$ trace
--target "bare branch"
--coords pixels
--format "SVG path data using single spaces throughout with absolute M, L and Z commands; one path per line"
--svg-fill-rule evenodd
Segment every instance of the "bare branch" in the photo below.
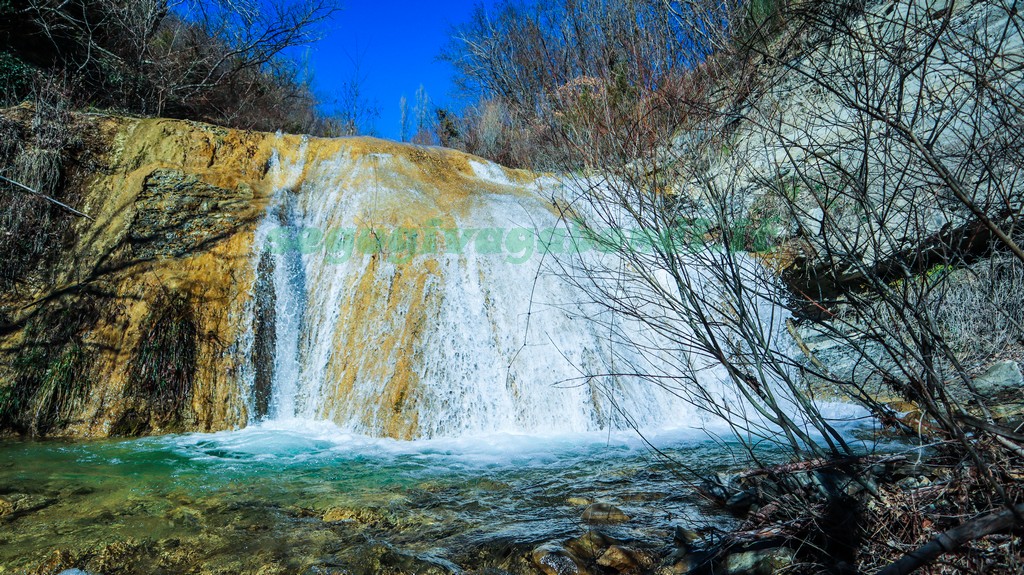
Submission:
M 85 218 L 94 222 L 94 218 L 71 207 L 49 196 L 35 190 L 21 183 L 6 177 L 0 175 L 0 180 L 9 183 L 17 189 L 40 198 L 53 204 L 63 209 L 76 216 Z
M 992 534 L 1003 532 L 1024 524 L 1024 503 L 995 513 L 977 518 L 939 535 L 928 543 L 879 571 L 875 575 L 908 575 L 914 571 L 931 563 L 944 554 L 952 552 L 970 542 Z

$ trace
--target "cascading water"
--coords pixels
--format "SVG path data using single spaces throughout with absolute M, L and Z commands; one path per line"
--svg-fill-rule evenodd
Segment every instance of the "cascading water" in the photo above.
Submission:
M 352 432 L 408 438 L 499 432 L 556 433 L 671 424 L 693 410 L 660 389 L 608 378 L 590 379 L 587 375 L 613 373 L 623 359 L 610 351 L 607 333 L 590 320 L 601 311 L 583 302 L 557 274 L 537 272 L 546 266 L 537 238 L 561 227 L 536 181 L 515 183 L 502 168 L 450 151 L 352 139 L 326 155 L 303 148 L 291 159 L 277 158 L 271 167 L 278 191 L 256 235 L 253 266 L 262 274 L 254 298 L 272 310 L 272 365 L 261 366 L 270 389 L 266 408 L 253 407 L 256 419 L 327 419 Z

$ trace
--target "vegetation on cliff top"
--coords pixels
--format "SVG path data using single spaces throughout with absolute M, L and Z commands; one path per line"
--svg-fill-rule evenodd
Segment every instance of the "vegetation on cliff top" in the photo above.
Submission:
M 320 113 L 307 70 L 288 56 L 289 49 L 315 41 L 319 30 L 339 8 L 333 0 L 276 0 L 268 2 L 205 2 L 189 0 L 77 0 L 62 2 L 43 0 L 7 0 L 0 3 L 0 106 L 15 104 L 29 98 L 36 100 L 49 96 L 56 84 L 76 107 L 100 108 L 135 114 L 201 120 L 237 128 L 335 134 L 344 127 Z

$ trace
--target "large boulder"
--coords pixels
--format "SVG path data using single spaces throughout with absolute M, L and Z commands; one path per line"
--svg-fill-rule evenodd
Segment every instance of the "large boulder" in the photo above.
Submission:
M 987 399 L 996 397 L 1000 397 L 1024 390 L 1024 377 L 1021 372 L 1019 364 L 1015 361 L 1003 361 L 994 364 L 983 374 L 974 379 L 974 385 L 980 395 Z

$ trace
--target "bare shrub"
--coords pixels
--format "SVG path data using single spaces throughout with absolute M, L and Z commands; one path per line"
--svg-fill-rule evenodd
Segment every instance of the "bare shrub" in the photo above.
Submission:
M 531 125 L 518 118 L 513 110 L 499 98 L 481 100 L 463 110 L 461 116 L 454 121 L 458 133 L 456 138 L 448 138 L 453 146 L 510 167 L 520 168 L 527 167 L 542 168 L 551 164 L 544 156 L 542 142 L 547 132 L 547 128 L 536 123 Z
M 507 110 L 501 122 L 506 132 L 529 140 L 523 164 L 548 169 L 573 162 L 573 168 L 603 165 L 645 153 L 658 143 L 665 141 L 695 107 L 687 104 L 688 90 L 705 84 L 697 81 L 687 86 L 682 79 L 713 55 L 716 46 L 726 50 L 728 33 L 717 26 L 741 8 L 736 2 L 692 2 L 684 4 L 666 2 L 614 3 L 560 1 L 548 3 L 501 2 L 491 12 L 480 8 L 468 22 L 454 29 L 453 40 L 442 56 L 458 70 L 458 85 L 480 103 L 465 114 L 471 132 L 476 125 L 481 133 L 465 138 L 466 145 L 495 160 L 487 135 L 494 123 L 487 115 L 489 105 L 496 102 Z
M 859 450 L 829 416 L 812 381 L 832 383 L 886 426 L 936 442 L 964 473 L 954 480 L 969 493 L 955 521 L 922 507 L 919 515 L 946 526 L 995 513 L 1020 529 L 1020 475 L 1006 472 L 1024 451 L 1017 423 L 998 418 L 974 385 L 975 370 L 998 358 L 1008 340 L 1019 337 L 1018 264 L 1024 257 L 1019 241 L 1022 208 L 1021 29 L 1015 4 L 999 0 L 938 8 L 926 3 L 795 2 L 757 3 L 721 13 L 727 34 L 698 17 L 678 19 L 691 27 L 684 50 L 694 66 L 673 65 L 635 35 L 607 34 L 622 43 L 608 47 L 594 31 L 615 31 L 632 16 L 599 9 L 577 15 L 577 3 L 478 15 L 462 32 L 464 81 L 547 125 L 574 181 L 556 202 L 579 241 L 596 242 L 602 257 L 560 258 L 560 272 L 607 313 L 594 315 L 614 345 L 640 357 L 610 374 L 586 373 L 587 381 L 638 378 L 672 391 L 727 425 L 750 460 L 761 465 L 759 446 L 772 445 L 796 458 L 844 460 Z M 793 333 L 812 326 L 837 350 L 835 362 L 822 362 L 779 327 L 787 319 Z M 751 223 L 778 220 L 768 239 L 786 242 L 760 250 Z M 862 365 L 869 377 L 852 376 L 839 363 Z M 903 418 L 895 406 L 913 405 L 917 419 Z M 832 493 L 823 508 L 841 506 L 844 494 Z M 639 230 L 630 242 L 606 230 Z M 812 523 L 829 519 L 806 505 Z M 630 57 L 618 58 L 621 45 L 637 49 Z M 910 546 L 890 551 L 886 563 Z M 988 321 L 969 314 L 995 314 Z
M 7 168 L 20 150 L 23 138 L 21 126 L 16 122 L 0 115 L 0 167 Z
M 963 269 L 940 268 L 932 270 L 929 275 L 950 274 L 942 288 L 931 294 L 928 304 L 934 308 L 936 320 L 944 339 L 958 355 L 959 359 L 971 368 L 983 367 L 985 363 L 1024 341 L 1024 263 L 1002 255 Z
M 49 308 L 31 320 L 26 326 L 23 339 L 17 348 L 5 351 L 11 358 L 11 365 L 15 375 L 6 385 L 0 385 L 0 429 L 13 430 L 36 436 L 40 436 L 59 431 L 72 422 L 75 412 L 88 397 L 90 382 L 83 374 L 89 371 L 95 350 L 85 343 L 86 333 L 98 316 L 98 310 L 94 303 L 84 299 L 77 299 L 64 305 Z
M 12 13 L 11 54 L 33 61 L 36 67 L 75 75 L 80 81 L 75 92 L 90 104 L 137 113 L 200 119 L 242 128 L 303 130 L 318 128 L 316 101 L 300 65 L 285 56 L 287 49 L 316 40 L 318 27 L 338 10 L 333 0 L 275 0 L 268 2 L 197 2 L 190 0 L 144 0 L 129 3 L 122 0 L 71 1 L 29 0 Z

